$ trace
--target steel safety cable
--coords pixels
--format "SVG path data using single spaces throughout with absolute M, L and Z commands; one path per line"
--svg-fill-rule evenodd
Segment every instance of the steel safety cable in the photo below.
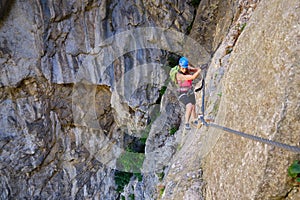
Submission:
M 274 141 L 260 137 L 242 132 L 241 131 L 233 130 L 233 129 L 218 125 L 219 124 L 210 123 L 206 122 L 204 118 L 205 108 L 205 80 L 204 82 L 205 76 L 203 76 L 202 85 L 201 87 L 202 91 L 202 105 L 201 110 L 202 114 L 200 117 L 200 119 L 203 125 L 210 127 L 216 128 L 227 132 L 235 134 L 240 136 L 246 138 L 256 141 L 274 146 L 288 150 L 293 152 L 300 153 L 300 149 L 299 147 L 286 144 Z M 203 74 L 206 75 L 206 74 L 207 73 Z

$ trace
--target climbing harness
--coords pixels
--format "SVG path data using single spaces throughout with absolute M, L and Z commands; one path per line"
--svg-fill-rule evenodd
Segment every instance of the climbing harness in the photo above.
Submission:
M 205 82 L 204 80 L 205 76 L 203 76 L 203 79 L 201 87 L 202 91 L 202 108 L 201 106 L 202 115 L 200 116 L 200 120 L 204 126 L 211 127 L 215 128 L 231 133 L 238 135 L 242 137 L 250 139 L 256 141 L 274 146 L 288 150 L 293 152 L 300 153 L 300 147 L 294 146 L 274 141 L 256 136 L 252 135 L 242 132 L 231 129 L 217 124 L 211 123 L 206 122 L 204 118 L 204 114 L 205 108 L 204 110 L 205 102 L 204 104 L 205 96 Z

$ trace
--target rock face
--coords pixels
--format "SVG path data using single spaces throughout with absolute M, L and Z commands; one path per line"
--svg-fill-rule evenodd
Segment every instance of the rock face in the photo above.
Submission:
M 193 21 L 195 9 L 188 1 L 60 1 L 45 0 L 41 1 L 1 1 L 0 48 L 1 85 L 0 98 L 0 143 L 1 149 L 0 170 L 1 199 L 21 199 L 30 198 L 53 199 L 116 199 L 120 197 L 115 180 L 115 171 L 129 170 L 120 159 L 130 142 L 134 131 L 144 129 L 155 120 L 158 112 L 165 112 L 158 118 L 166 122 L 165 130 L 155 129 L 151 133 L 158 135 L 163 131 L 162 138 L 149 140 L 149 144 L 154 144 L 158 139 L 163 147 L 168 140 L 168 129 L 180 125 L 180 116 L 170 117 L 179 108 L 175 103 L 165 102 L 166 108 L 160 109 L 161 90 L 166 84 L 168 68 L 160 67 L 166 60 L 174 40 L 177 44 L 177 50 L 173 49 L 173 53 L 183 54 L 184 46 L 183 34 Z M 171 38 L 164 31 L 173 29 L 182 32 L 178 39 L 167 41 L 160 38 Z M 175 152 L 173 142 L 163 158 L 170 159 Z M 159 28 L 148 33 L 138 27 L 155 27 Z M 155 193 L 144 194 L 145 187 L 135 191 L 151 198 Z M 145 179 L 146 185 L 155 188 L 154 183 Z M 153 152 L 153 147 L 148 146 L 149 151 Z M 139 133 L 133 136 L 141 137 Z M 201 53 L 208 58 L 208 54 Z
M 299 199 L 299 192 L 287 175 L 286 170 L 293 160 L 300 157 L 294 153 L 228 134 L 213 128 L 203 127 L 197 131 L 185 132 L 181 125 L 184 109 L 176 99 L 176 89 L 169 83 L 168 72 L 178 57 L 185 54 L 195 66 L 209 64 L 206 76 L 205 116 L 211 118 L 218 124 L 262 137 L 293 145 L 299 145 L 299 73 L 299 54 L 300 6 L 298 0 L 283 2 L 279 0 L 264 1 L 248 0 L 177 1 L 173 0 L 154 1 L 142 0 L 119 1 L 115 0 L 63 1 L 45 0 L 37 1 L 4 1 L 0 3 L 0 180 L 0 199 L 165 199 L 276 199 L 280 198 Z M 197 93 L 198 111 L 201 106 L 201 94 Z
M 205 0 L 201 0 L 198 8 L 197 13 L 195 17 L 195 22 L 192 27 L 191 36 L 196 40 L 202 45 L 203 45 L 206 50 L 212 54 L 214 53 L 225 38 L 233 22 L 236 21 L 239 16 L 242 5 L 239 4 L 239 1 L 231 0 L 215 0 L 211 1 Z
M 225 70 L 224 85 L 222 92 L 222 97 L 216 119 L 217 123 L 225 126 L 261 137 L 292 145 L 299 145 L 300 136 L 296 132 L 300 130 L 299 117 L 299 85 L 300 81 L 299 60 L 300 51 L 299 46 L 300 42 L 299 33 L 300 28 L 299 1 L 291 1 L 287 4 L 277 0 L 271 1 L 262 1 L 258 6 L 238 39 Z M 287 174 L 287 169 L 293 159 L 297 158 L 296 154 L 286 150 L 275 148 L 271 146 L 245 139 L 210 128 L 207 133 L 216 135 L 216 141 L 211 151 L 204 160 L 204 176 L 207 182 L 206 199 L 298 199 L 300 194 L 293 194 Z
M 290 145 L 299 146 L 299 134 L 296 133 L 299 128 L 299 94 L 299 39 L 299 1 L 291 1 L 288 5 L 276 0 L 271 2 L 240 1 L 236 10 L 229 30 L 214 54 L 207 72 L 206 81 L 205 117 L 214 123 L 237 130 Z M 161 199 L 299 199 L 299 188 L 288 175 L 286 171 L 294 159 L 299 159 L 299 154 L 237 136 L 212 127 L 203 126 L 199 131 L 195 130 L 182 138 L 180 151 L 175 154 L 172 160 L 166 177 L 159 183 L 162 190 Z M 202 95 L 197 95 L 200 100 Z

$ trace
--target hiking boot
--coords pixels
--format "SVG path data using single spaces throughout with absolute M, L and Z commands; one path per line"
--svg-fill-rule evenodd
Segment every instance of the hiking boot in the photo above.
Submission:
M 198 129 L 202 126 L 201 125 L 199 121 L 198 120 L 194 120 L 191 124 L 192 126 Z
M 192 122 L 193 124 L 193 125 L 197 126 L 199 124 L 198 121 L 199 120 L 196 120 Z
M 205 117 L 203 115 L 199 114 L 198 116 L 198 120 L 200 121 Z
M 185 130 L 191 130 L 191 128 L 188 122 L 187 124 L 186 122 L 185 126 Z

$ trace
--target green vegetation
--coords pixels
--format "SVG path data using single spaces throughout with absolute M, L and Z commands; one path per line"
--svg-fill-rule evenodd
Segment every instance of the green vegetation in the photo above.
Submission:
M 133 174 L 137 179 L 138 177 L 138 181 L 142 181 L 142 177 L 143 178 L 141 173 L 133 173 Z
M 147 136 L 143 136 L 140 138 L 140 142 L 145 145 L 146 144 Z
M 169 131 L 169 133 L 170 135 L 174 135 L 178 129 L 177 127 L 172 127 Z
M 126 185 L 129 183 L 132 176 L 132 173 L 124 172 L 120 171 L 116 171 L 115 174 L 115 182 L 118 187 L 117 188 L 117 192 L 121 193 Z
M 123 192 L 125 186 L 129 183 L 132 178 L 136 178 L 139 180 L 137 181 L 142 181 L 142 175 L 140 172 L 142 168 L 145 157 L 145 153 L 137 152 L 132 144 L 129 144 L 126 149 L 119 157 L 117 160 L 117 168 L 123 170 L 121 171 L 116 171 L 115 174 L 115 182 L 117 186 L 117 192 L 120 192 L 119 193 Z M 153 109 L 151 113 L 150 112 L 151 119 L 150 123 L 146 126 L 144 130 L 141 131 L 141 137 L 139 138 L 139 142 L 144 145 L 146 144 L 147 138 L 151 129 L 151 127 L 154 121 L 159 117 L 160 113 L 160 107 L 161 106 L 157 105 Z M 163 95 L 165 94 L 167 87 L 168 86 L 162 86 L 159 90 L 159 100 L 155 103 L 159 104 Z M 135 198 L 134 194 L 130 194 L 128 198 L 134 200 Z M 122 196 L 119 198 L 123 199 L 126 197 Z M 176 129 L 172 130 L 175 131 L 173 134 L 178 130 Z M 176 59 L 172 60 L 170 61 L 172 62 Z M 165 175 L 161 175 L 162 177 Z
M 165 186 L 161 185 L 159 187 L 158 185 L 158 189 L 157 187 L 159 194 L 159 198 L 161 198 L 165 190 Z
M 149 133 L 151 129 L 151 124 L 147 125 L 145 129 L 141 131 L 141 133 L 140 142 L 145 145 L 146 145 L 146 143 Z
M 159 179 L 159 181 L 162 181 L 165 175 L 165 173 L 163 172 L 159 173 L 157 175 Z
M 145 155 L 142 153 L 131 152 L 130 150 L 123 152 L 119 158 L 118 157 L 117 163 L 118 169 L 123 169 L 124 171 L 131 172 L 140 172 L 141 168 L 142 168 L 143 162 L 145 158 Z
M 164 95 L 165 92 L 167 88 L 167 86 L 161 86 L 163 87 L 159 90 L 160 96 Z
M 160 197 L 163 195 L 165 188 L 161 188 L 160 191 Z
M 115 182 L 117 186 L 117 192 L 121 193 L 124 189 L 124 188 L 130 181 L 132 177 L 137 177 L 138 181 L 142 181 L 142 175 L 140 171 L 142 167 L 145 156 L 143 153 L 139 153 L 133 152 L 133 150 L 128 147 L 125 152 L 123 152 L 117 161 L 117 165 L 118 169 L 122 169 L 124 171 L 116 171 L 115 174 Z M 130 198 L 133 199 L 135 198 Z
M 296 160 L 293 162 L 294 163 L 290 165 L 288 169 L 288 175 L 296 180 L 296 182 L 300 183 L 300 165 L 298 160 Z
M 135 200 L 135 198 L 134 194 L 130 194 L 129 197 L 130 200 Z
M 142 177 L 141 173 L 135 173 L 119 171 L 116 171 L 115 173 L 115 177 L 114 177 L 116 185 L 117 185 L 117 190 L 115 190 L 119 193 L 123 192 L 124 188 L 130 181 L 133 176 L 137 178 L 139 180 L 137 181 L 142 181 Z
M 246 23 L 245 23 L 241 25 L 240 28 L 240 32 L 242 32 L 246 26 Z

